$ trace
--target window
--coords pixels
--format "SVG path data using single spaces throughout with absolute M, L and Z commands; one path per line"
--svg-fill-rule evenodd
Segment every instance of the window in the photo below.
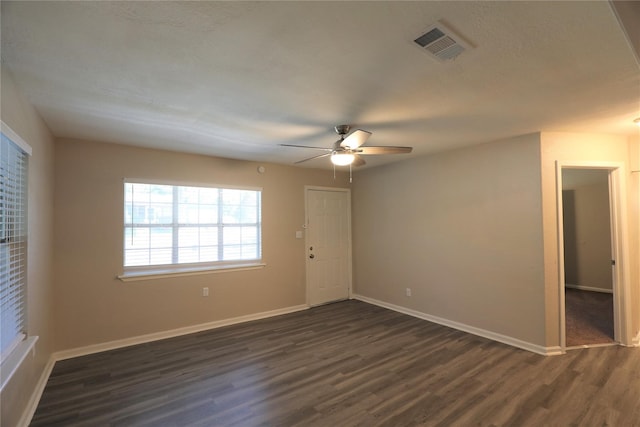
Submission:
M 250 189 L 220 188 L 127 182 L 124 185 L 124 266 L 127 271 L 144 270 L 151 266 L 197 267 L 234 265 L 255 263 L 261 259 L 261 190 Z
M 3 363 L 19 345 L 26 339 L 26 307 L 25 298 L 26 294 L 27 232 L 27 175 L 28 157 L 31 149 L 25 144 L 17 145 L 15 136 L 9 136 L 13 132 L 7 132 L 3 123 L 0 147 L 0 304 L 0 359 Z

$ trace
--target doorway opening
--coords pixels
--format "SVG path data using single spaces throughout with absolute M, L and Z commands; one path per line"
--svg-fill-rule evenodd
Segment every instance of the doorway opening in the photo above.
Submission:
M 564 244 L 565 313 L 566 347 L 602 345 L 615 343 L 614 331 L 612 255 L 611 225 L 609 183 L 609 171 L 605 169 L 578 169 L 564 168 L 562 173 L 563 238 Z
M 627 280 L 628 276 L 627 255 L 625 188 L 623 165 L 614 163 L 604 163 L 558 162 L 556 170 L 557 182 L 558 247 L 560 330 L 560 342 L 563 350 L 617 344 L 629 345 L 631 340 L 628 333 L 630 324 L 628 304 L 629 293 Z

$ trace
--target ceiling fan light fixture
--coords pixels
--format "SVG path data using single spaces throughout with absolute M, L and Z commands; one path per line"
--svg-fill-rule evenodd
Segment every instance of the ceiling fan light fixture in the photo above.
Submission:
M 331 161 L 334 165 L 339 166 L 346 166 L 352 164 L 355 159 L 355 155 L 350 153 L 343 153 L 333 152 L 331 156 Z

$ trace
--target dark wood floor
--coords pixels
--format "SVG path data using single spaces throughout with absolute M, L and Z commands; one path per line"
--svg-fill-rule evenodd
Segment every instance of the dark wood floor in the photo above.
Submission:
M 56 363 L 31 425 L 36 426 L 296 426 L 412 426 L 417 425 L 450 426 L 543 426 L 640 426 L 640 349 L 614 346 L 572 351 L 563 356 L 544 357 L 358 301 L 348 301 L 272 318 L 68 360 Z

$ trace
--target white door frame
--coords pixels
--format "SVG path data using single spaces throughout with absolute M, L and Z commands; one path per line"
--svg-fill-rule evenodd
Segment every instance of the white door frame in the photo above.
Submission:
M 351 215 L 351 190 L 347 188 L 326 187 L 318 186 L 304 186 L 305 214 L 305 221 L 304 225 L 305 233 L 305 283 L 306 303 L 307 307 L 311 307 L 309 298 L 310 294 L 309 287 L 310 287 L 309 268 L 309 257 L 310 253 L 309 249 L 310 245 L 308 231 L 307 233 L 309 222 L 309 214 L 308 195 L 309 191 L 323 191 L 342 192 L 347 194 L 347 211 L 348 233 L 348 258 L 347 262 L 348 274 L 348 298 L 352 300 L 352 238 Z
M 566 352 L 565 283 L 563 209 L 562 190 L 562 169 L 600 169 L 609 171 L 609 188 L 612 258 L 616 262 L 613 271 L 614 334 L 614 341 L 627 346 L 632 345 L 632 338 L 631 316 L 629 303 L 631 296 L 629 280 L 630 276 L 627 223 L 626 186 L 626 174 L 624 163 L 610 162 L 556 161 L 556 179 L 558 246 L 558 266 L 560 335 L 562 351 Z

